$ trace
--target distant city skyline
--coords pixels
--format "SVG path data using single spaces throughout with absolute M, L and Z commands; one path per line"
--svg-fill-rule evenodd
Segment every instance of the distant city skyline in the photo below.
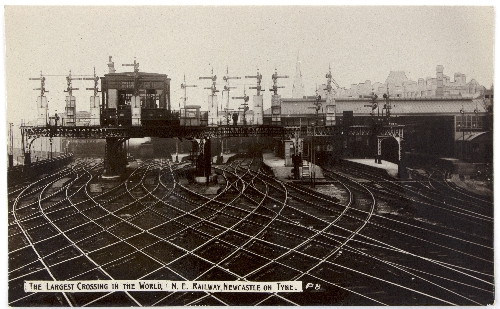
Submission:
M 436 65 L 443 65 L 445 73 L 453 79 L 453 73 L 459 72 L 489 89 L 493 81 L 494 7 L 376 6 L 245 6 L 107 7 L 63 7 L 5 6 L 7 121 L 18 124 L 22 118 L 31 119 L 36 116 L 35 105 L 39 91 L 31 90 L 40 86 L 38 81 L 30 81 L 29 77 L 38 77 L 41 71 L 47 75 L 46 87 L 50 113 L 63 112 L 66 83 L 65 77 L 71 69 L 73 75 L 92 75 L 94 65 L 98 76 L 108 73 L 108 56 L 112 56 L 117 72 L 131 71 L 130 67 L 121 67 L 126 63 L 132 63 L 135 57 L 140 64 L 139 71 L 165 73 L 171 78 L 171 101 L 173 108 L 177 109 L 184 93 L 180 86 L 186 73 L 186 83 L 199 86 L 187 90 L 188 104 L 196 104 L 206 107 L 210 81 L 198 79 L 202 76 L 209 76 L 212 68 L 217 76 L 217 87 L 221 91 L 225 84 L 222 78 L 228 66 L 230 76 L 241 76 L 241 80 L 231 80 L 230 85 L 238 87 L 230 92 L 230 96 L 242 96 L 245 87 L 247 96 L 255 94 L 255 90 L 247 89 L 255 84 L 255 79 L 245 79 L 244 75 L 255 75 L 258 69 L 263 76 L 264 110 L 270 106 L 270 88 L 274 71 L 290 77 L 278 81 L 284 88 L 278 91 L 284 97 L 291 97 L 298 53 L 300 57 L 305 95 L 314 95 L 316 86 L 326 82 L 325 75 L 330 64 L 333 76 L 342 88 L 368 81 L 383 83 L 391 71 L 403 71 L 410 80 L 435 76 Z M 83 89 L 93 86 L 91 81 L 74 81 L 77 110 L 88 110 L 91 92 Z M 219 102 L 226 102 L 227 93 L 219 92 Z M 230 108 L 236 108 L 241 102 L 231 99 Z

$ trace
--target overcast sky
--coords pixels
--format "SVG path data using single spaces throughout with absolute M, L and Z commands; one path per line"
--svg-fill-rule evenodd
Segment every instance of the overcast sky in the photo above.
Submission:
M 297 59 L 300 58 L 306 95 L 314 95 L 316 84 L 326 83 L 325 75 L 330 64 L 334 78 L 342 88 L 369 80 L 373 82 L 384 82 L 390 71 L 404 71 L 407 77 L 415 81 L 428 76 L 435 77 L 437 65 L 444 65 L 444 74 L 452 78 L 455 72 L 466 74 L 468 82 L 473 78 L 488 88 L 493 83 L 494 7 L 461 7 L 327 6 L 149 7 L 56 7 L 6 6 L 5 11 L 7 121 L 17 123 L 22 119 L 34 118 L 36 114 L 36 98 L 40 93 L 31 89 L 39 87 L 39 81 L 29 81 L 29 77 L 38 77 L 41 71 L 48 76 L 46 84 L 50 113 L 64 111 L 65 76 L 71 70 L 74 75 L 92 74 L 94 65 L 98 75 L 103 76 L 107 71 L 108 56 L 112 56 L 118 73 L 129 69 L 120 64 L 132 63 L 135 56 L 140 65 L 140 71 L 168 74 L 171 79 L 171 103 L 176 109 L 183 94 L 180 87 L 184 73 L 188 84 L 197 84 L 198 88 L 188 88 L 188 103 L 201 105 L 206 108 L 206 101 L 210 91 L 202 88 L 210 86 L 210 80 L 199 80 L 199 76 L 210 76 L 212 66 L 217 77 L 218 89 L 222 90 L 227 65 L 231 76 L 255 75 L 258 67 L 263 77 L 265 109 L 270 106 L 271 75 L 276 67 L 280 75 L 290 75 L 289 79 L 280 79 L 278 84 L 286 87 L 278 92 L 284 97 L 291 97 Z M 91 81 L 74 81 L 77 110 L 88 110 L 91 92 L 83 89 L 93 86 Z M 243 78 L 230 84 L 237 87 L 230 96 L 242 96 L 244 86 L 254 86 L 256 80 Z M 231 109 L 236 107 L 242 102 L 231 100 Z M 247 94 L 252 95 L 256 90 L 247 90 Z

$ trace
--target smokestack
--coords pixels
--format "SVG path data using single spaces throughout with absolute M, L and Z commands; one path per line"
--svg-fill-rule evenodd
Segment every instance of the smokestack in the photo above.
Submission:
M 116 71 L 114 67 L 114 62 L 112 62 L 112 56 L 109 56 L 109 64 L 108 62 L 109 73 L 115 73 Z

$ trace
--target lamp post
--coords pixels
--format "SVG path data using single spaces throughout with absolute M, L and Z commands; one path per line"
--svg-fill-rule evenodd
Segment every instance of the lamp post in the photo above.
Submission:
M 53 138 L 51 137 L 49 138 L 50 148 L 50 159 L 54 158 L 53 157 L 52 150 Z

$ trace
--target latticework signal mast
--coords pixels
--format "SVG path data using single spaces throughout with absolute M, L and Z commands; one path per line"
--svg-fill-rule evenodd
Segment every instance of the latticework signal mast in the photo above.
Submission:
M 190 87 L 197 87 L 197 85 L 187 85 L 186 82 L 186 78 L 184 73 L 184 81 L 181 85 L 181 89 L 185 90 L 184 91 L 183 104 L 185 105 L 183 106 L 185 109 L 187 98 L 187 88 Z M 180 105 L 179 108 L 180 110 Z
M 284 86 L 277 86 L 278 78 L 288 78 L 290 77 L 286 75 L 282 76 L 279 76 L 277 72 L 277 69 L 275 69 L 275 73 L 272 76 L 273 81 L 273 85 L 271 89 L 269 90 L 274 92 L 274 95 L 277 95 L 278 93 L 278 88 L 284 88 Z
M 94 66 L 94 71 L 93 78 L 81 78 L 84 80 L 93 80 L 94 82 L 94 87 L 90 88 L 86 88 L 86 90 L 93 90 L 94 92 L 94 97 L 97 97 L 98 95 L 98 85 L 99 77 L 96 75 L 95 68 Z
M 334 92 L 332 93 L 337 94 L 337 90 L 332 87 L 332 82 L 336 87 L 338 90 L 340 87 L 337 82 L 333 79 L 331 71 L 331 67 L 329 64 L 329 70 L 325 77 L 327 78 L 327 85 L 325 89 L 329 93 Z
M 231 89 L 235 89 L 238 87 L 230 87 L 229 80 L 232 79 L 241 79 L 241 77 L 233 77 L 229 76 L 228 70 L 228 66 L 226 69 L 226 76 L 223 77 L 223 79 L 226 83 L 226 85 L 224 85 L 223 93 L 226 92 L 227 92 L 227 97 L 226 106 L 224 110 L 225 112 L 226 121 L 229 126 L 230 123 L 230 118 L 229 111 L 230 113 L 229 105 L 230 93 Z
M 216 84 L 217 76 L 213 74 L 213 67 L 211 71 L 212 76 L 208 77 L 199 77 L 200 80 L 204 79 L 208 79 L 212 80 L 212 86 L 210 87 L 204 87 L 204 89 L 210 89 L 212 93 L 212 97 L 216 93 L 220 91 L 216 89 Z
M 29 78 L 29 80 L 40 80 L 40 88 L 35 88 L 32 90 L 40 90 L 40 96 L 43 97 L 46 92 L 48 92 L 45 88 L 45 82 L 46 78 L 43 75 L 41 70 L 40 73 L 40 77 L 34 78 Z
M 66 97 L 66 105 L 65 109 L 66 115 L 66 122 L 65 124 L 70 126 L 75 125 L 76 125 L 76 98 L 72 95 L 72 91 L 75 90 L 79 90 L 79 88 L 73 88 L 72 83 L 73 80 L 81 80 L 84 78 L 78 78 L 72 77 L 71 73 L 71 69 L 68 76 L 66 76 L 67 85 L 67 89 L 63 91 L 69 93 Z
M 217 97 L 216 93 L 220 91 L 216 89 L 216 84 L 217 76 L 213 74 L 213 67 L 212 69 L 212 76 L 210 77 L 199 77 L 199 79 L 208 79 L 212 80 L 212 86 L 210 87 L 206 87 L 203 89 L 209 89 L 211 90 L 211 94 L 208 98 L 208 125 L 210 126 L 214 126 L 218 125 L 218 106 Z
M 253 87 L 249 87 L 249 89 L 256 89 L 257 91 L 257 96 L 260 96 L 260 92 L 263 91 L 265 91 L 265 89 L 262 89 L 261 85 L 262 75 L 260 74 L 258 68 L 257 70 L 257 75 L 253 76 L 245 76 L 245 78 L 256 78 L 257 80 L 257 86 Z
M 38 96 L 37 101 L 37 125 L 46 125 L 48 122 L 48 114 L 47 116 L 48 109 L 47 98 L 45 95 L 46 92 L 48 92 L 45 88 L 45 83 L 46 77 L 42 75 L 44 74 L 40 71 L 40 77 L 34 78 L 29 78 L 29 80 L 40 80 L 40 88 L 35 88 L 32 90 L 39 90 L 40 92 L 40 96 Z
M 68 96 L 72 96 L 72 91 L 75 90 L 79 90 L 79 88 L 73 88 L 72 85 L 72 80 L 81 80 L 84 78 L 78 78 L 72 77 L 71 73 L 71 69 L 68 76 L 66 76 L 67 85 L 67 89 L 63 91 L 68 93 Z
M 135 56 L 134 59 L 134 63 L 132 64 L 122 64 L 122 66 L 133 66 L 134 68 L 134 96 L 138 96 L 139 94 L 138 84 L 139 74 L 139 63 L 137 62 Z
M 246 125 L 246 110 L 247 112 L 249 108 L 248 106 L 249 96 L 246 95 L 246 92 L 244 87 L 244 95 L 241 97 L 232 97 L 232 99 L 243 99 L 244 101 L 239 108 L 243 113 L 243 125 Z
M 94 69 L 93 77 L 83 78 L 83 80 L 93 80 L 94 82 L 94 87 L 90 88 L 86 88 L 86 90 L 93 90 L 94 95 L 90 98 L 90 111 L 91 125 L 99 125 L 100 121 L 100 101 L 98 95 L 98 91 L 99 91 L 98 87 L 99 77 L 96 75 L 95 66 Z

